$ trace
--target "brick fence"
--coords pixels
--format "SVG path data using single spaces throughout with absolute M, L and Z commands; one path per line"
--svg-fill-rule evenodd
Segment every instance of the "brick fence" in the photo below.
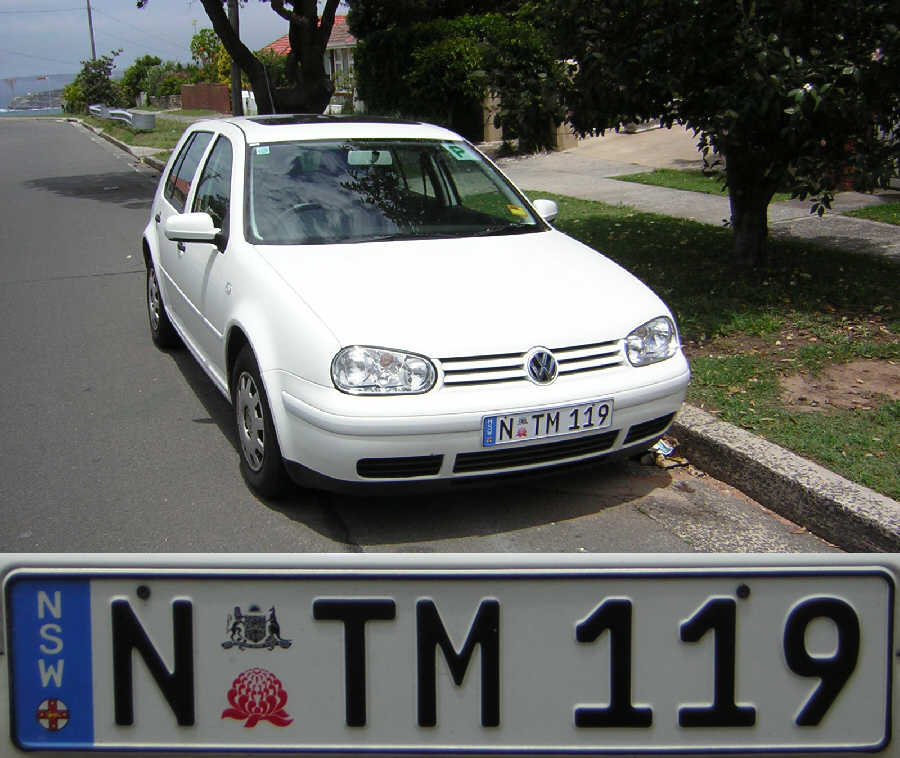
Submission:
M 182 109 L 204 109 L 213 110 L 220 113 L 231 113 L 231 106 L 228 85 L 208 83 L 199 83 L 191 85 L 181 85 L 181 91 Z

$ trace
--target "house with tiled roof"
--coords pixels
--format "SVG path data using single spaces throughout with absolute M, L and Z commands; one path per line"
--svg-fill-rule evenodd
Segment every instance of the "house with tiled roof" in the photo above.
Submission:
M 346 16 L 336 16 L 329 41 L 326 47 L 325 60 L 326 70 L 339 89 L 347 84 L 347 80 L 354 67 L 354 50 L 357 40 L 349 31 Z M 285 35 L 265 46 L 262 50 L 271 50 L 280 55 L 287 55 L 290 50 L 289 35 Z

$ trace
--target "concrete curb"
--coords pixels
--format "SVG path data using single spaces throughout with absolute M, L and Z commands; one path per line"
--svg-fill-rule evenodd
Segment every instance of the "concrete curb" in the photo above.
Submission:
M 679 441 L 679 453 L 700 469 L 740 490 L 766 507 L 846 550 L 900 552 L 900 503 L 870 489 L 847 480 L 823 467 L 695 407 L 684 404 L 670 431 Z

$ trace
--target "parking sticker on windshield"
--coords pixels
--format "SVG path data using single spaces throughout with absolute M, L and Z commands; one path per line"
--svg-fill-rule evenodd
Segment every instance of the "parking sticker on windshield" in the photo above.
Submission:
M 262 146 L 257 146 L 255 149 L 255 154 L 259 156 L 264 156 L 270 154 L 270 148 L 266 144 Z
M 458 161 L 474 161 L 478 159 L 476 154 L 466 145 L 459 143 L 442 143 L 443 148 Z

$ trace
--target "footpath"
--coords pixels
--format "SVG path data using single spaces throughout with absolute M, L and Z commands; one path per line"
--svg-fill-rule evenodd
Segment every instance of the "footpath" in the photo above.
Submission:
M 737 488 L 771 510 L 847 550 L 900 552 L 900 502 L 850 481 L 817 464 L 689 404 L 684 404 L 670 432 L 679 442 L 678 453 L 699 469 Z M 617 133 L 581 140 L 575 148 L 541 155 L 498 159 L 497 164 L 522 189 L 535 189 L 689 219 L 719 226 L 731 216 L 728 198 L 619 181 L 615 177 L 656 168 L 701 168 L 703 159 L 690 132 L 681 128 L 650 130 L 633 134 Z M 770 234 L 777 236 L 804 238 L 825 245 L 889 258 L 900 264 L 900 231 L 893 225 L 845 216 L 838 212 L 878 203 L 900 201 L 900 188 L 873 195 L 845 192 L 837 195 L 831 212 L 821 217 L 810 214 L 808 201 L 787 201 L 769 205 Z M 102 135 L 159 171 L 165 163 L 153 157 L 154 149 L 131 147 Z

